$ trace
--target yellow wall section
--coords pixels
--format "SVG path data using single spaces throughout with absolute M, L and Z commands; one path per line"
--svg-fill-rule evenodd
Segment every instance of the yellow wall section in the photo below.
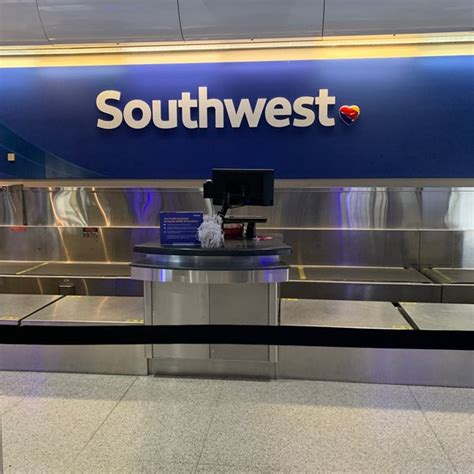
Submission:
M 451 36 L 393 37 L 357 37 L 341 39 L 294 41 L 270 43 L 239 44 L 235 43 L 220 44 L 158 45 L 160 46 L 140 45 L 112 46 L 108 45 L 95 45 L 72 47 L 39 47 L 27 49 L 13 48 L 0 49 L 0 67 L 92 66 L 97 65 L 196 63 L 255 61 L 317 60 L 334 59 L 367 58 L 417 57 L 428 56 L 474 55 L 474 45 L 472 35 L 465 34 L 461 36 Z

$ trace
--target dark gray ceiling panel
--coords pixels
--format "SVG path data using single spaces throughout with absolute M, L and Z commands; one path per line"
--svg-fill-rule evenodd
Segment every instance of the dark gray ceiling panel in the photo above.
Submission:
M 179 25 L 178 9 L 176 0 L 38 0 L 39 8 L 45 30 L 51 42 L 56 43 L 131 42 L 156 41 L 177 41 L 182 40 Z
M 184 40 L 229 39 L 248 39 L 261 38 L 321 36 L 324 0 L 179 0 Z
M 38 13 L 37 5 L 35 0 L 0 0 L 0 45 L 26 45 L 43 44 L 47 43 L 41 24 Z
M 473 0 L 326 0 L 324 29 L 323 36 L 336 35 L 418 33 L 467 31 L 473 29 L 473 14 L 474 4 Z

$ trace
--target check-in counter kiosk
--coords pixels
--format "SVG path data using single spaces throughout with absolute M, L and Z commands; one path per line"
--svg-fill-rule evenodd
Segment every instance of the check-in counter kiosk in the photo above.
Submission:
M 269 325 L 279 325 L 279 284 L 288 280 L 289 266 L 280 257 L 291 254 L 291 248 L 283 243 L 280 236 L 275 235 L 269 240 L 227 240 L 223 247 L 209 248 L 161 245 L 158 241 L 135 246 L 134 251 L 143 256 L 131 265 L 132 278 L 144 281 L 145 309 L 145 323 L 152 325 L 209 324 Z M 170 374 L 231 375 L 269 377 L 275 377 L 277 360 L 276 348 L 271 346 L 213 345 L 175 345 L 153 345 L 148 355 L 151 360 L 150 368 L 153 373 Z

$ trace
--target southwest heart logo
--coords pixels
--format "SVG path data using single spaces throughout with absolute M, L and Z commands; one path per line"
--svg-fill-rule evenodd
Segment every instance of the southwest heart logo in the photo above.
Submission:
M 356 121 L 357 121 L 360 115 L 360 108 L 356 105 L 344 105 L 339 108 L 339 116 L 343 122 L 347 125 L 351 125 Z

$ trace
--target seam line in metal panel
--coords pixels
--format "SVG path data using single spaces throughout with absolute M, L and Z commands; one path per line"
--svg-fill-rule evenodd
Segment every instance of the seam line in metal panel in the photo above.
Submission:
M 21 271 L 16 273 L 16 275 L 22 275 L 28 272 L 44 266 L 49 262 L 43 262 L 39 264 Z
M 397 307 L 400 313 L 404 318 L 410 325 L 414 330 L 420 330 L 419 326 L 418 326 L 405 309 L 400 305 L 397 306 L 399 307 Z
M 180 0 L 176 0 L 177 4 L 177 9 L 179 26 L 180 30 L 181 37 L 184 43 L 186 41 L 184 37 L 182 25 L 180 9 Z
M 323 0 L 323 6 L 322 19 L 321 34 L 321 38 L 324 38 L 325 36 L 325 18 L 326 4 L 326 0 Z
M 54 46 L 54 44 L 50 41 L 49 37 L 46 32 L 41 15 L 39 7 L 38 0 L 36 0 L 36 4 L 38 16 L 41 26 L 44 36 L 48 43 L 52 46 Z
M 20 324 L 25 320 L 30 317 L 49 306 L 56 303 L 62 299 L 65 298 L 65 295 L 59 296 L 58 294 L 58 298 L 57 298 L 50 302 L 46 304 L 35 310 L 31 313 L 18 320 L 18 325 L 22 325 Z

